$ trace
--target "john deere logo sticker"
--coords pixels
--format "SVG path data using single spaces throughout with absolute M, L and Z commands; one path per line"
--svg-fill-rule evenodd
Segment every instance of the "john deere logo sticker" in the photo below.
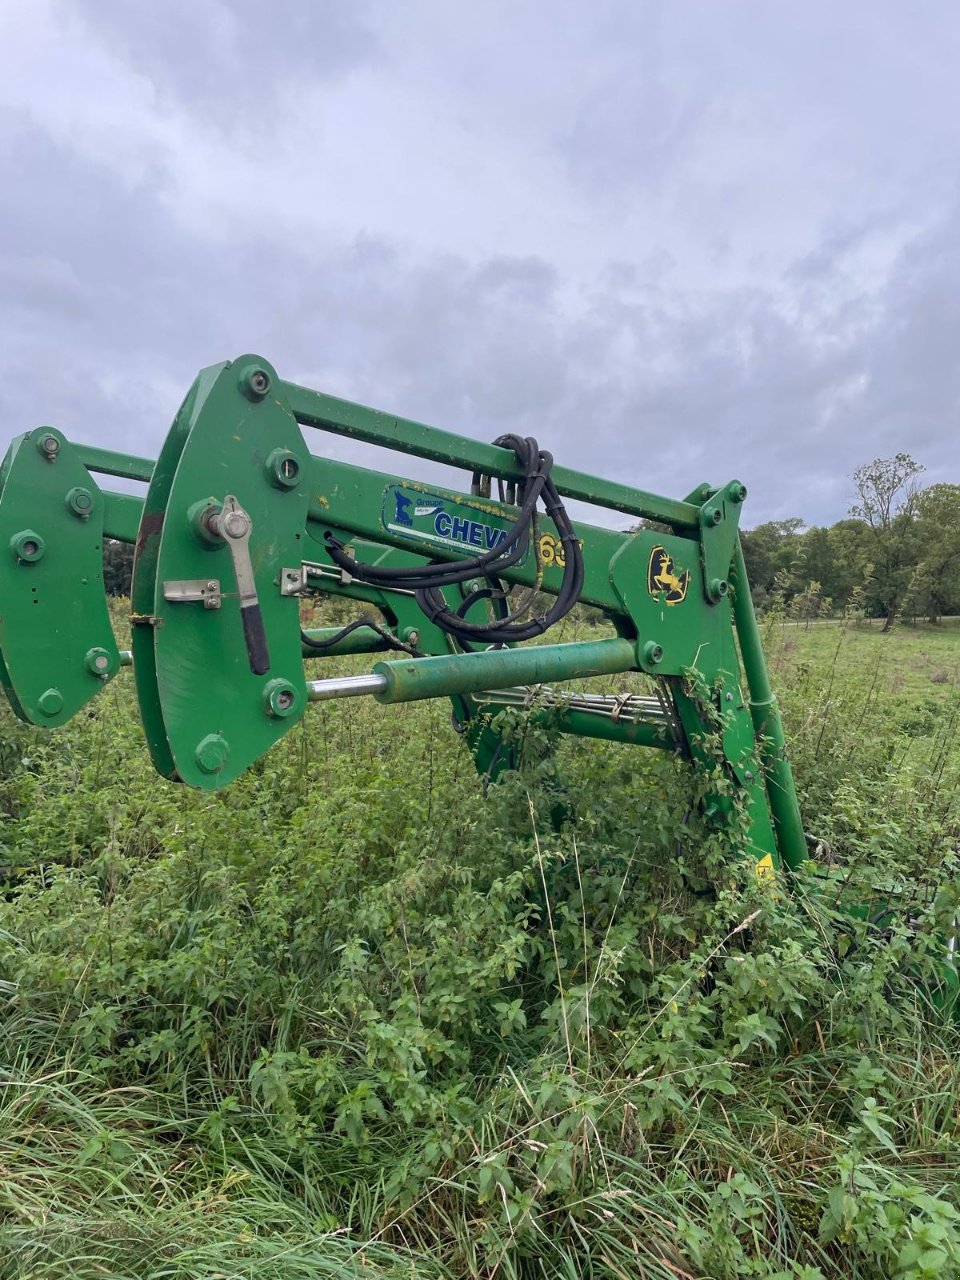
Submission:
M 689 571 L 677 572 L 670 554 L 661 546 L 655 546 L 651 553 L 648 568 L 648 589 L 651 595 L 661 599 L 669 606 L 682 603 L 686 595 L 690 576 Z

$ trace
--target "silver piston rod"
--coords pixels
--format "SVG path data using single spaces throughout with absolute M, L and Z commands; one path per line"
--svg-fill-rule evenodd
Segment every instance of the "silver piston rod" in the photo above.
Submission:
M 368 674 L 307 681 L 308 700 L 312 702 L 367 695 L 374 695 L 386 691 L 388 684 L 387 677 L 373 673 Z

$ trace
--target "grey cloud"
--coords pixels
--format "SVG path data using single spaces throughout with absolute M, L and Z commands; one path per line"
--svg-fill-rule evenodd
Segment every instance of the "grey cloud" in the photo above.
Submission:
M 88 30 L 110 50 L 153 82 L 161 96 L 167 94 L 228 129 L 239 120 L 247 129 L 274 106 L 275 99 L 305 83 L 313 85 L 334 80 L 377 58 L 379 46 L 366 0 L 311 0 L 273 0 L 267 9 L 255 0 L 167 0 L 152 4 L 131 4 L 123 0 L 81 0 L 77 10 Z
M 573 180 L 591 191 L 622 197 L 634 189 L 656 187 L 665 172 L 683 165 L 714 103 L 716 87 L 697 75 L 672 76 L 664 44 L 664 7 L 656 2 L 618 8 L 616 20 L 602 24 L 606 37 L 601 47 L 582 54 L 575 65 L 579 91 L 571 96 L 575 104 L 570 120 L 554 131 L 555 146 Z M 629 36 L 642 31 L 639 40 Z
M 903 251 L 882 298 L 884 323 L 877 327 L 867 353 L 865 389 L 859 409 L 863 431 L 878 430 L 889 448 L 896 442 L 928 464 L 929 480 L 955 480 L 960 430 L 960 364 L 957 359 L 957 336 L 960 331 L 960 210 L 954 209 L 935 228 L 914 238 Z

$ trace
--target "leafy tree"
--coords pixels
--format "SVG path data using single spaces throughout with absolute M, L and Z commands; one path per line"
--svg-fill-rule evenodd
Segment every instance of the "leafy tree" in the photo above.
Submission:
M 133 548 L 129 545 L 111 539 L 104 542 L 103 551 L 103 563 L 104 589 L 108 595 L 116 597 L 121 596 L 126 597 L 130 596 L 133 561 Z
M 924 469 L 905 452 L 888 459 L 877 459 L 854 472 L 858 498 L 849 517 L 828 527 L 814 526 L 805 529 L 800 518 L 766 522 L 740 534 L 755 604 L 760 610 L 776 607 L 801 620 L 817 616 L 810 593 L 812 582 L 819 586 L 819 598 L 857 616 L 882 616 L 888 631 L 898 611 L 925 615 L 933 622 L 946 613 L 960 612 L 960 484 L 937 484 L 921 491 L 916 480 Z
M 803 585 L 804 590 L 810 581 L 815 581 L 823 585 L 828 594 L 833 594 L 831 587 L 834 559 L 829 542 L 829 533 L 827 528 L 814 526 L 809 528 L 801 535 L 802 555 L 805 578 Z
M 741 540 L 748 577 L 754 596 L 758 603 L 764 603 L 784 579 L 790 585 L 800 544 L 800 532 L 805 522 L 797 516 L 784 520 L 766 522 L 749 531 L 741 531 Z
M 916 516 L 918 501 L 917 477 L 925 469 L 907 454 L 902 452 L 889 459 L 879 458 L 857 469 L 852 476 L 860 499 L 850 509 L 850 514 L 863 521 L 869 529 L 874 570 L 872 583 L 875 602 L 885 619 L 883 630 L 888 632 L 910 585 L 917 562 Z
M 869 526 L 860 519 L 844 519 L 831 526 L 827 531 L 831 569 L 821 571 L 820 578 L 825 588 L 834 599 L 846 605 L 856 592 L 862 595 L 866 583 L 872 576 L 872 536 Z
M 910 586 L 909 605 L 917 613 L 924 613 L 931 622 L 937 622 L 942 615 L 960 608 L 960 485 L 942 483 L 932 486 L 918 494 L 917 502 L 917 528 L 920 559 L 916 566 Z
M 805 591 L 809 582 L 814 581 L 820 584 L 822 595 L 829 598 L 841 607 L 845 605 L 855 586 L 863 581 L 863 571 L 867 556 L 862 537 L 868 530 L 860 521 L 844 521 L 833 527 L 811 527 L 802 536 L 804 581 L 802 587 Z M 845 530 L 845 525 L 854 526 Z

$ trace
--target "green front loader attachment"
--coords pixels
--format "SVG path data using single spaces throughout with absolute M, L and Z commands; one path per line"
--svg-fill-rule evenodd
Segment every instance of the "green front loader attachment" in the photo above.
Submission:
M 41 427 L 12 441 L 0 470 L 0 680 L 17 717 L 52 728 L 72 717 L 126 666 L 131 665 L 148 749 L 164 778 L 208 790 L 226 787 L 303 718 L 311 701 L 366 696 L 386 704 L 445 697 L 483 778 L 491 782 L 516 762 L 501 712 L 523 710 L 562 733 L 675 753 L 702 774 L 697 801 L 711 821 L 746 814 L 746 848 L 758 874 L 790 884 L 808 855 L 781 720 L 767 672 L 738 534 L 746 490 L 736 479 L 698 487 L 680 501 L 562 468 L 533 440 L 504 435 L 489 445 L 287 383 L 259 356 L 249 355 L 201 370 L 176 416 L 157 460 L 72 443 L 55 428 Z M 102 583 L 104 539 L 133 544 L 132 651 L 119 652 Z M 323 455 L 324 432 L 403 455 L 399 474 L 346 464 Z M 356 603 L 357 617 L 345 626 L 304 630 L 300 606 L 317 595 Z M 562 642 L 553 627 L 579 603 L 599 611 L 608 626 L 598 637 Z M 629 531 L 569 519 L 565 498 L 620 513 Z M 462 483 L 425 483 L 411 477 L 420 458 L 465 474 Z M 366 673 L 324 677 L 324 658 L 370 654 Z M 842 902 L 830 877 L 816 871 L 802 882 L 856 916 L 873 908 Z M 951 938 L 939 998 L 954 1003 L 958 984 Z M 108 487 L 109 477 L 146 486 L 141 498 Z M 617 678 L 619 693 L 583 687 L 594 677 Z
M 448 697 L 483 775 L 493 779 L 512 759 L 496 728 L 499 710 L 533 705 L 563 732 L 678 753 L 723 782 L 702 802 L 721 819 L 738 792 L 749 815 L 749 850 L 760 872 L 802 864 L 806 846 L 777 706 L 769 685 L 737 534 L 746 491 L 737 480 L 699 487 L 680 501 L 562 468 L 533 441 L 506 436 L 488 445 L 284 382 L 266 360 L 251 354 L 201 371 L 187 395 L 155 463 L 131 455 L 72 444 L 59 432 L 46 427 L 13 441 L 0 473 L 0 676 L 17 716 L 47 727 L 66 721 L 115 675 L 122 663 L 105 606 L 101 556 L 105 536 L 134 544 L 131 663 L 148 747 L 161 775 L 205 790 L 226 786 L 302 719 L 310 700 L 368 695 L 384 703 Z M 459 489 L 334 461 L 306 444 L 326 432 L 403 454 L 403 474 L 423 459 L 467 473 Z M 317 594 L 353 600 L 382 619 L 310 633 L 301 627 L 301 601 Z M 549 629 L 578 602 L 599 610 L 610 625 L 605 637 L 556 644 Z M 563 504 L 568 497 L 623 514 L 629 532 L 569 520 Z M 367 675 L 323 679 L 322 659 L 347 652 L 373 654 Z M 648 677 L 627 694 L 584 692 L 584 680 L 632 674 Z M 109 476 L 147 485 L 143 499 L 108 489 Z

